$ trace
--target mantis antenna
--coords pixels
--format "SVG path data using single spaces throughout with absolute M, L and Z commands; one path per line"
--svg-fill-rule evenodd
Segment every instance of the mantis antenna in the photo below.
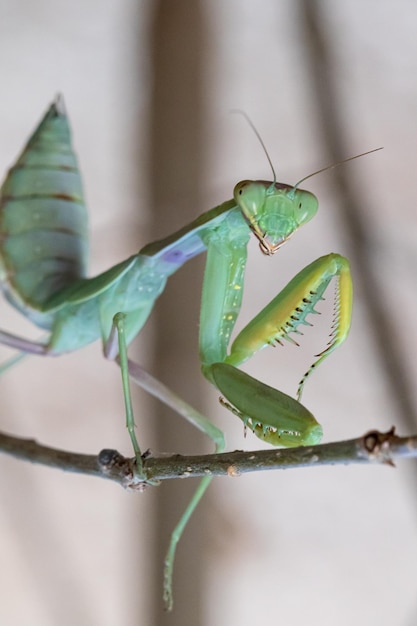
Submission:
M 354 160 L 381 150 L 383 149 L 383 147 L 379 147 L 348 158 L 320 169 L 306 176 L 300 180 L 294 185 L 293 189 L 296 190 L 299 186 L 302 183 L 308 179 L 318 174 L 335 168 L 350 161 Z
M 273 182 L 271 185 L 272 189 L 274 187 L 277 179 L 275 169 L 267 149 L 263 140 L 259 132 L 250 118 L 245 111 L 238 109 L 230 111 L 233 113 L 242 115 L 246 120 L 258 139 L 261 145 L 266 156 L 272 171 L 273 177 Z
M 322 172 L 328 171 L 348 162 L 376 152 L 382 150 L 384 147 L 379 147 L 342 160 L 338 162 L 322 168 L 300 179 L 293 187 L 293 193 L 299 186 L 299 185 L 308 179 Z M 259 132 L 250 118 L 244 110 L 237 109 L 230 111 L 235 114 L 239 114 L 243 116 L 255 134 L 259 141 L 267 158 L 273 174 L 273 182 L 270 188 L 274 187 L 277 179 L 275 169 L 274 167 L 268 151 L 262 138 Z

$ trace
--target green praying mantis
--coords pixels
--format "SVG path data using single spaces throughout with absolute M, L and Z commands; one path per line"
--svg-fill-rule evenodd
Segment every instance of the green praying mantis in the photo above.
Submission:
M 350 326 L 352 303 L 352 284 L 348 260 L 338 254 L 329 254 L 314 261 L 296 275 L 282 291 L 238 334 L 229 349 L 231 335 L 241 308 L 248 239 L 254 234 L 263 253 L 271 256 L 303 225 L 310 221 L 318 210 L 318 201 L 313 194 L 298 187 L 308 176 L 294 186 L 275 182 L 271 182 L 246 180 L 235 185 L 233 198 L 210 210 L 165 239 L 146 245 L 136 254 L 94 278 L 86 278 L 87 218 L 80 175 L 72 148 L 69 125 L 62 99 L 58 97 L 49 108 L 3 183 L 0 202 L 0 282 L 5 298 L 34 324 L 48 332 L 46 340 L 38 343 L 0 330 L 0 342 L 24 354 L 54 356 L 76 350 L 101 338 L 105 358 L 118 361 L 121 370 L 127 425 L 134 451 L 137 475 L 146 482 L 146 470 L 136 435 L 129 385 L 130 379 L 170 406 L 213 440 L 216 452 L 224 451 L 224 434 L 209 420 L 191 407 L 127 356 L 127 347 L 142 328 L 170 276 L 189 260 L 206 250 L 207 256 L 202 294 L 199 345 L 202 373 L 222 394 L 221 402 L 261 439 L 275 446 L 304 446 L 320 443 L 323 429 L 308 409 L 300 403 L 303 387 L 313 370 L 345 340 Z M 334 276 L 336 277 L 335 318 L 329 343 L 303 377 L 295 399 L 257 380 L 237 367 L 268 345 L 285 341 L 296 342 L 292 336 L 300 333 Z M 172 575 L 176 546 L 188 520 L 211 481 L 211 476 L 205 476 L 173 533 L 165 563 L 164 596 L 167 609 L 172 608 Z

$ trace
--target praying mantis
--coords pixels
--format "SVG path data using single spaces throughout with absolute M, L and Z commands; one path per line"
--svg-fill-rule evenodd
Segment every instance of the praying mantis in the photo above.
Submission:
M 272 256 L 302 226 L 311 220 L 318 210 L 318 201 L 312 193 L 298 187 L 308 176 L 294 186 L 276 182 L 275 173 L 273 182 L 244 180 L 235 186 L 232 198 L 203 214 L 170 236 L 145 246 L 139 252 L 94 278 L 86 278 L 87 216 L 80 175 L 72 146 L 69 126 L 63 100 L 59 97 L 52 103 L 12 168 L 8 172 L 0 192 L 0 283 L 5 298 L 28 319 L 49 334 L 44 341 L 33 341 L 0 330 L 0 342 L 24 354 L 55 356 L 79 349 L 96 340 L 101 340 L 105 358 L 118 361 L 121 371 L 127 427 L 134 451 L 137 475 L 146 482 L 146 467 L 136 435 L 129 384 L 132 380 L 175 410 L 214 441 L 216 452 L 224 451 L 224 434 L 208 419 L 190 406 L 128 357 L 126 348 L 142 328 L 170 276 L 189 260 L 206 250 L 207 258 L 202 292 L 199 343 L 202 374 L 222 393 L 222 403 L 262 440 L 276 446 L 308 446 L 320 443 L 323 428 L 300 400 L 305 382 L 315 368 L 344 341 L 349 331 L 352 306 L 352 283 L 348 260 L 336 253 L 320 257 L 297 274 L 280 293 L 242 329 L 229 348 L 232 333 L 241 308 L 248 241 L 254 235 L 263 254 Z M 303 326 L 311 325 L 308 320 L 333 278 L 337 279 L 334 323 L 329 343 L 301 379 L 295 399 L 257 380 L 238 368 L 260 350 L 275 343 L 292 342 Z M 205 476 L 173 533 L 165 562 L 164 597 L 167 608 L 172 609 L 172 576 L 176 546 L 188 520 L 210 483 L 212 476 Z

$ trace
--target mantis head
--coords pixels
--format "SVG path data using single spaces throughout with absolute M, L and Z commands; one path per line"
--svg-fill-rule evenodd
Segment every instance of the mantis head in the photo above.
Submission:
M 258 139 L 268 160 L 273 176 L 273 182 L 243 180 L 234 187 L 234 198 L 250 228 L 259 241 L 261 251 L 268 256 L 273 255 L 292 235 L 299 227 L 312 219 L 318 211 L 318 201 L 314 194 L 298 188 L 300 184 L 311 177 L 334 168 L 340 165 L 382 149 L 379 148 L 356 155 L 320 169 L 304 177 L 293 186 L 276 182 L 276 173 L 270 156 L 261 136 L 249 117 L 245 112 L 239 110 L 234 112 L 243 115 Z
M 246 180 L 238 183 L 234 189 L 234 198 L 250 228 L 259 241 L 261 251 L 267 255 L 272 255 L 289 239 L 298 228 L 312 219 L 318 211 L 318 201 L 313 193 L 280 183 L 272 183 L 264 181 L 252 181 Z

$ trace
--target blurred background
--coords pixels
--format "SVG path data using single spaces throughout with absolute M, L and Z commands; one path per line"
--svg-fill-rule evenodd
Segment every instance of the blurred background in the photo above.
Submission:
M 384 150 L 312 178 L 304 185 L 320 199 L 319 214 L 272 259 L 261 256 L 255 243 L 251 245 L 240 327 L 252 317 L 308 262 L 333 250 L 351 259 L 356 293 L 352 329 L 348 342 L 320 367 L 308 383 L 302 399 L 324 427 L 325 442 L 359 436 L 370 429 L 395 427 L 400 435 L 416 433 L 417 179 L 417 8 L 412 0 L 352 0 L 348 3 L 301 0 L 100 1 L 2 0 L 0 7 L 0 59 L 3 90 L 0 102 L 0 172 L 6 172 L 56 93 L 64 93 L 86 190 L 91 230 L 91 276 L 102 271 L 231 197 L 234 184 L 244 178 L 272 178 L 262 147 L 242 117 L 229 114 L 236 107 L 249 114 L 267 146 L 280 181 L 292 184 L 323 166 L 382 145 Z M 195 481 L 175 481 L 133 496 L 107 481 L 62 473 L 0 456 L 0 623 L 10 626 L 128 625 L 217 626 L 224 624 L 349 625 L 354 624 L 411 626 L 417 622 L 417 551 L 416 466 L 412 461 L 399 462 L 397 468 L 374 466 L 329 467 L 247 475 L 238 479 L 216 478 L 179 545 L 174 578 L 175 605 L 173 614 L 162 613 L 162 565 L 170 534 L 195 487 Z M 5 375 L 0 382 L 0 429 L 68 450 L 95 453 L 108 446 L 130 455 L 118 368 L 103 359 L 99 343 L 57 360 L 31 358 Z M 245 440 L 241 423 L 217 404 L 218 395 L 200 375 L 197 348 L 199 304 L 204 258 L 193 261 L 174 276 L 130 354 L 216 422 L 225 431 L 229 449 L 259 449 L 261 442 L 249 434 Z M 329 296 L 322 315 L 299 348 L 289 345 L 257 355 L 245 369 L 262 380 L 294 396 L 299 379 L 326 342 L 332 315 Z M 193 454 L 212 451 L 211 443 L 176 416 L 135 389 L 135 412 L 142 449 Z M 40 333 L 2 302 L 1 328 L 37 338 Z

